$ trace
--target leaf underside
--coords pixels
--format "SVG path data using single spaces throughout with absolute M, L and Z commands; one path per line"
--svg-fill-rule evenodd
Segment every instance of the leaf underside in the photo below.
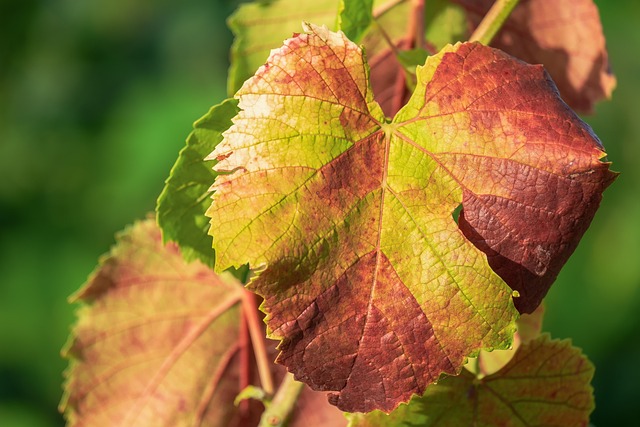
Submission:
M 514 357 L 503 369 L 496 373 L 478 380 L 466 370 L 456 377 L 447 377 L 428 389 L 424 396 L 415 398 L 388 415 L 378 411 L 367 414 L 351 414 L 349 427 L 406 427 L 419 425 L 424 427 L 495 426 L 546 426 L 550 427 L 587 426 L 590 414 L 594 408 L 593 390 L 590 384 L 594 371 L 593 365 L 567 340 L 552 340 L 545 334 L 519 348 Z

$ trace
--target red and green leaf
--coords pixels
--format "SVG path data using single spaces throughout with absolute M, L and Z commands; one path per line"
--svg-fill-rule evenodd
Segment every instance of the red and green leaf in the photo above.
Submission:
M 407 405 L 403 405 L 389 415 L 379 411 L 366 414 L 350 414 L 350 427 L 406 427 L 418 425 L 426 427 L 493 426 L 547 426 L 551 427 L 578 426 L 587 427 L 590 413 L 594 410 L 593 390 L 590 384 L 594 371 L 593 365 L 567 340 L 552 340 L 545 334 L 521 346 L 513 358 L 503 369 L 492 375 L 479 379 L 467 371 L 456 377 L 447 377 L 428 389 L 424 396 L 415 398 Z
M 67 374 L 66 396 L 63 404 L 70 426 L 122 425 L 153 426 L 185 426 L 203 423 L 222 425 L 230 422 L 234 415 L 234 406 L 225 403 L 233 401 L 239 384 L 236 355 L 238 351 L 239 313 L 243 289 L 239 283 L 222 280 L 200 262 L 186 264 L 174 243 L 163 247 L 158 228 L 151 219 L 137 224 L 119 235 L 117 244 L 73 299 L 88 303 L 78 311 L 78 321 L 66 352 L 74 359 Z
M 599 159 L 604 156 L 601 145 L 588 127 L 560 101 L 552 81 L 540 66 L 528 66 L 503 53 L 478 44 L 451 45 L 419 68 L 417 91 L 391 124 L 387 122 L 368 85 L 368 70 L 360 49 L 341 35 L 311 25 L 310 32 L 287 40 L 237 93 L 241 111 L 210 158 L 219 160 L 210 215 L 219 270 L 248 262 L 263 271 L 249 286 L 263 297 L 270 337 L 281 340 L 279 362 L 316 390 L 332 390 L 331 401 L 345 411 L 391 410 L 415 393 L 421 393 L 443 373 L 456 374 L 468 356 L 483 348 L 507 348 L 512 338 L 516 314 L 511 301 L 511 291 L 490 265 L 520 294 L 515 303 L 524 312 L 535 309 L 590 222 L 604 189 L 615 177 Z M 461 203 L 460 227 L 451 216 Z

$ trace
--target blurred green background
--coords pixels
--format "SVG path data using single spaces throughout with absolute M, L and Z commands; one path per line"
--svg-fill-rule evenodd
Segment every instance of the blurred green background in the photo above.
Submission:
M 73 322 L 73 309 L 65 299 L 81 285 L 112 241 L 114 233 L 154 208 L 155 200 L 193 122 L 225 97 L 225 81 L 231 35 L 223 22 L 239 2 L 220 0 L 12 0 L 0 0 L 0 427 L 62 426 L 63 420 L 56 410 L 61 394 L 62 372 L 67 363 L 58 356 Z M 599 104 L 596 115 L 586 118 L 604 143 L 616 170 L 624 172 L 609 190 L 590 230 L 548 295 L 545 328 L 558 338 L 572 338 L 596 364 L 595 390 L 597 408 L 591 420 L 597 427 L 634 425 L 637 421 L 640 372 L 640 134 L 640 56 L 640 1 L 621 0 L 614 2 L 599 1 L 612 64 L 619 81 L 612 102 Z

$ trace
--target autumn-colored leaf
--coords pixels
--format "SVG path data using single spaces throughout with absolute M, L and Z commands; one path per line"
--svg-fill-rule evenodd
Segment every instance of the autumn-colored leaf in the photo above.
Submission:
M 231 126 L 231 120 L 238 112 L 236 100 L 228 100 L 211 108 L 209 112 L 194 124 L 194 130 L 189 136 L 185 147 L 181 150 L 178 158 L 172 169 L 157 203 L 157 221 L 162 230 L 164 242 L 172 241 L 177 242 L 185 259 L 189 261 L 197 259 L 210 266 L 214 265 L 215 254 L 211 246 L 211 238 L 207 235 L 208 221 L 204 214 L 209 205 L 209 187 L 217 174 L 212 168 L 212 163 L 202 161 L 222 139 L 222 133 Z
M 118 243 L 91 276 L 87 284 L 75 295 L 75 299 L 89 303 L 78 311 L 78 321 L 66 353 L 74 359 L 67 374 L 66 397 L 63 403 L 70 426 L 159 426 L 228 425 L 234 414 L 234 407 L 220 402 L 232 402 L 238 391 L 237 365 L 234 361 L 238 348 L 239 309 L 243 290 L 241 284 L 222 280 L 200 262 L 186 264 L 175 245 L 163 246 L 158 228 L 151 219 L 136 224 L 118 237 Z
M 610 69 L 604 36 L 597 7 L 592 0 L 567 0 L 563 1 L 531 0 L 521 0 L 491 45 L 534 65 L 540 63 L 544 65 L 558 86 L 564 100 L 574 109 L 584 112 L 591 112 L 595 102 L 610 97 L 617 82 Z M 472 27 L 477 26 L 495 0 L 450 0 L 466 8 Z
M 349 427 L 406 427 L 419 425 L 424 427 L 495 426 L 546 426 L 550 427 L 587 426 L 590 414 L 594 407 L 593 392 L 590 384 L 594 371 L 593 365 L 567 340 L 551 340 L 547 334 L 542 336 L 520 347 L 515 356 L 501 371 L 478 380 L 466 370 L 458 377 L 447 377 L 428 389 L 424 396 L 415 398 L 407 405 L 403 405 L 389 415 L 378 411 L 367 414 L 351 414 Z
M 511 302 L 511 291 L 489 266 L 481 249 L 498 253 L 488 261 L 505 259 L 544 282 L 544 290 L 526 288 L 526 283 L 511 284 L 521 293 L 515 303 L 533 310 L 590 222 L 604 189 L 614 176 L 600 159 L 604 154 L 592 131 L 565 106 L 542 67 L 527 65 L 497 50 L 473 43 L 450 46 L 418 69 L 418 87 L 408 105 L 388 124 L 367 83 L 367 68 L 359 48 L 340 34 L 310 25 L 310 32 L 287 40 L 237 93 L 241 110 L 211 157 L 220 160 L 215 169 L 222 173 L 214 183 L 213 203 L 208 212 L 220 270 L 247 262 L 263 270 L 249 286 L 263 297 L 270 337 L 282 340 L 278 361 L 314 389 L 334 391 L 330 401 L 345 411 L 391 410 L 414 393 L 420 393 L 443 373 L 457 374 L 466 357 L 483 348 L 507 348 L 511 341 L 516 315 Z M 462 203 L 461 232 L 451 214 Z
M 117 244 L 74 298 L 88 303 L 78 311 L 79 319 L 65 353 L 74 359 L 67 373 L 66 393 L 60 408 L 65 410 L 69 426 L 189 426 L 198 425 L 247 427 L 258 423 L 260 407 L 250 407 L 250 413 L 243 414 L 232 404 L 240 389 L 240 363 L 239 354 L 240 303 L 244 291 L 241 284 L 230 278 L 223 280 L 199 262 L 185 263 L 174 243 L 163 246 L 158 228 L 151 219 L 138 223 L 119 235 Z M 301 401 L 317 413 L 316 422 L 304 426 L 323 426 L 322 420 L 345 420 L 339 413 L 307 389 L 301 396 Z

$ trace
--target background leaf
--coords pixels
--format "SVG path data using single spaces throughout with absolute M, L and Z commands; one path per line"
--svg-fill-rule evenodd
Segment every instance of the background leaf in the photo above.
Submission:
M 344 32 L 348 39 L 357 43 L 368 30 L 373 21 L 372 10 L 374 0 L 340 0 L 339 25 L 339 29 Z
M 189 426 L 202 423 L 210 425 L 229 425 L 234 415 L 233 400 L 238 391 L 237 363 L 233 363 L 238 347 L 239 312 L 243 289 L 239 282 L 222 280 L 200 262 L 185 264 L 175 244 L 163 246 L 158 228 L 152 220 L 137 223 L 119 236 L 117 244 L 75 297 L 89 304 L 78 311 L 78 321 L 66 353 L 74 358 L 67 375 L 66 394 L 63 403 L 70 426 L 120 425 L 153 426 Z
M 315 0 L 311 1 L 289 0 L 276 0 L 267 2 L 260 1 L 241 5 L 234 14 L 229 17 L 228 24 L 233 32 L 235 38 L 231 48 L 231 63 L 228 79 L 228 89 L 229 95 L 234 94 L 242 85 L 265 61 L 269 55 L 270 50 L 280 46 L 285 39 L 300 31 L 302 22 L 307 21 L 335 28 L 337 24 L 339 5 L 342 0 Z
M 594 103 L 603 99 L 608 99 L 616 85 L 616 80 L 609 67 L 608 55 L 598 9 L 593 0 L 567 0 L 559 2 L 551 2 L 544 0 L 521 0 L 491 45 L 532 64 L 540 63 L 544 65 L 557 85 L 564 99 L 573 109 L 583 112 L 592 112 Z M 472 26 L 476 27 L 494 2 L 493 0 L 451 0 L 466 8 Z
M 428 389 L 424 396 L 414 398 L 408 405 L 404 405 L 388 415 L 378 411 L 367 414 L 350 414 L 350 427 L 406 427 L 419 425 L 424 427 L 495 426 L 587 426 L 594 407 L 593 392 L 590 384 L 595 368 L 569 341 L 551 340 L 547 334 L 521 346 L 510 363 L 497 373 L 478 380 L 466 370 L 458 377 L 447 377 Z
M 468 39 L 468 28 L 465 10 L 458 5 L 453 3 L 448 0 L 430 0 L 428 7 L 425 7 L 425 37 L 429 44 L 439 50 L 445 46 L 460 41 L 464 41 Z
M 374 5 L 374 17 L 376 24 L 364 37 L 362 41 L 370 68 L 370 80 L 375 99 L 381 107 L 387 117 L 392 117 L 406 101 L 409 97 L 405 82 L 405 71 L 396 56 L 396 51 L 410 49 L 414 46 L 412 40 L 407 37 L 407 29 L 408 17 L 411 12 L 411 2 L 406 1 L 400 2 L 391 2 L 383 0 L 375 0 Z
M 249 358 L 250 365 L 243 366 L 239 352 L 251 350 L 240 341 L 242 285 L 229 275 L 222 279 L 200 262 L 186 263 L 175 244 L 163 245 L 155 222 L 149 219 L 135 224 L 119 235 L 117 243 L 75 298 L 89 304 L 78 310 L 79 319 L 65 353 L 73 359 L 66 375 L 65 397 L 60 407 L 65 410 L 69 426 L 191 426 L 195 425 L 248 427 L 257 425 L 263 409 L 261 404 L 252 401 L 244 408 L 235 407 L 234 400 L 241 390 L 241 376 L 255 383 L 257 374 L 254 362 Z M 340 412 L 328 404 L 324 396 L 305 387 L 291 418 L 291 426 L 345 425 L 346 421 Z M 284 376 L 283 369 L 272 365 L 277 380 Z M 271 341 L 270 350 L 273 357 L 275 349 Z M 305 416 L 307 411 L 314 415 Z
M 209 112 L 194 124 L 194 130 L 189 136 L 185 147 L 181 150 L 163 190 L 158 199 L 156 208 L 158 224 L 162 230 L 163 242 L 174 241 L 178 244 L 185 259 L 189 261 L 197 259 L 211 267 L 215 264 L 215 253 L 212 247 L 211 237 L 206 234 L 209 227 L 208 218 L 204 215 L 210 203 L 209 187 L 217 175 L 213 168 L 214 162 L 205 162 L 205 158 L 222 139 L 222 133 L 231 126 L 231 120 L 238 112 L 236 100 L 227 100 L 211 108 Z

